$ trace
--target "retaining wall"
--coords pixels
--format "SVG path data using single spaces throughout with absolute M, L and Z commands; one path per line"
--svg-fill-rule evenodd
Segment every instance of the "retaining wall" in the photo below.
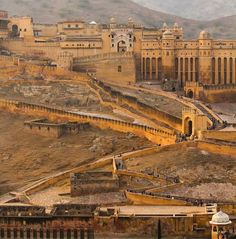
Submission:
M 184 206 L 189 204 L 185 201 L 168 198 L 161 197 L 155 196 L 155 197 L 150 195 L 139 193 L 134 193 L 126 191 L 125 193 L 127 198 L 136 205 L 157 205 L 180 206 Z

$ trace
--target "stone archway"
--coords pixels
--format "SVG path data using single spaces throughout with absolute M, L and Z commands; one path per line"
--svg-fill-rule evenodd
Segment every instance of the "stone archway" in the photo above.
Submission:
M 117 52 L 123 53 L 121 52 L 127 52 L 128 49 L 127 46 L 126 42 L 123 40 L 122 40 L 118 42 L 117 45 Z
M 189 138 L 192 134 L 193 136 L 193 122 L 191 118 L 190 117 L 186 117 L 188 118 L 185 118 L 184 123 L 184 134 L 186 134 Z
M 192 99 L 194 96 L 194 94 L 192 90 L 188 90 L 187 95 L 187 97 Z
M 18 25 L 14 24 L 13 26 L 12 24 L 12 35 L 11 33 L 12 37 L 18 37 L 19 35 L 19 30 Z

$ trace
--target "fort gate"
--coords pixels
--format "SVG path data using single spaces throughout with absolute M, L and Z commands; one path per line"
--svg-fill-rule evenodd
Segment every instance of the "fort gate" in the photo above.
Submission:
M 189 137 L 194 136 L 199 136 L 199 132 L 207 130 L 207 117 L 204 115 L 197 112 L 198 111 L 193 109 L 187 108 L 186 107 L 183 111 L 182 122 L 182 133 L 183 133 Z

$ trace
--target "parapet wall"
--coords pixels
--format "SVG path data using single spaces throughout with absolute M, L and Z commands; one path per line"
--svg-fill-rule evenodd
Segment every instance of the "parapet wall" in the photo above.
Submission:
M 15 113 L 24 114 L 45 118 L 54 121 L 73 121 L 89 123 L 98 127 L 102 129 L 106 129 L 109 128 L 113 130 L 127 133 L 128 132 L 133 133 L 140 137 L 144 137 L 153 142 L 162 145 L 166 145 L 175 144 L 176 140 L 176 135 L 165 132 L 161 130 L 150 127 L 143 125 L 117 120 L 102 117 L 76 113 L 68 112 L 64 110 L 49 107 L 40 105 L 32 104 L 16 101 L 0 100 L 0 108 L 3 110 Z
M 161 197 L 144 194 L 127 191 L 125 193 L 127 198 L 136 205 L 157 205 L 180 206 L 184 206 L 189 204 L 185 201 L 176 199 Z
M 220 140 L 225 141 L 236 142 L 236 131 L 218 131 L 212 130 L 210 131 L 203 131 L 202 134 L 203 139 Z

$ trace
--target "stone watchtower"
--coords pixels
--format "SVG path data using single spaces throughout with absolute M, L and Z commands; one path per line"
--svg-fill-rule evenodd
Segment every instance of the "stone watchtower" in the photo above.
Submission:
M 232 222 L 230 221 L 229 216 L 221 211 L 213 215 L 211 222 L 210 220 L 210 224 L 212 225 L 212 239 L 220 239 L 224 238 L 227 239 L 229 235 L 229 226 Z
M 211 84 L 211 74 L 212 68 L 211 70 L 212 52 L 212 41 L 210 33 L 206 31 L 202 31 L 199 36 L 198 43 L 199 41 L 199 70 L 200 74 L 199 79 L 200 83 L 205 84 L 203 85 Z
M 162 41 L 162 61 L 163 73 L 163 77 L 169 79 L 174 79 L 175 69 L 174 70 L 175 60 L 175 56 L 174 52 L 175 44 L 175 38 L 173 34 L 170 30 L 166 30 L 163 34 Z

